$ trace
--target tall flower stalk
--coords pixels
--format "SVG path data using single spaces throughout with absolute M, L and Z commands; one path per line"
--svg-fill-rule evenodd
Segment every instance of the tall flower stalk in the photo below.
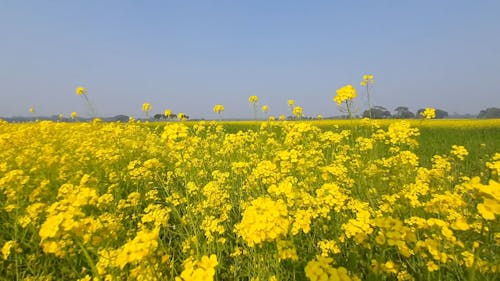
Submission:
M 150 112 L 152 108 L 150 103 L 145 102 L 144 104 L 143 102 L 142 109 L 142 110 L 145 114 L 148 119 L 149 119 L 149 112 Z
M 222 121 L 222 117 L 221 115 L 224 110 L 225 110 L 224 106 L 220 104 L 216 104 L 213 108 L 213 111 L 218 114 L 219 118 L 219 121 Z
M 269 106 L 267 105 L 263 105 L 261 108 L 262 111 L 264 115 L 264 118 L 267 119 L 267 113 L 269 109 Z
M 343 112 L 347 113 L 350 119 L 354 118 L 353 117 L 353 99 L 357 96 L 356 89 L 350 84 L 347 85 L 340 88 L 336 91 L 336 95 L 333 99 L 337 104 L 340 110 Z
M 367 75 L 363 75 L 363 79 L 360 84 L 361 86 L 365 87 L 367 98 L 368 103 L 369 117 L 372 118 L 371 104 L 370 97 L 370 93 L 369 91 L 370 85 L 374 84 L 374 76 L 369 74 L 365 74 Z
M 290 111 L 291 116 L 293 116 L 293 109 L 295 104 L 295 100 L 291 99 L 290 98 L 287 102 L 288 107 Z
M 84 98 L 87 108 L 91 117 L 96 117 L 97 113 L 94 107 L 90 101 L 87 94 L 87 89 L 81 86 L 80 86 L 76 88 L 76 94 Z
M 295 106 L 294 108 L 293 106 L 292 112 L 293 116 L 297 119 L 301 119 L 302 118 L 304 114 L 303 113 L 303 108 L 300 106 Z
M 249 102 L 252 107 L 253 111 L 253 116 L 255 121 L 257 118 L 257 111 L 258 97 L 254 95 L 252 97 L 251 95 L 248 99 Z

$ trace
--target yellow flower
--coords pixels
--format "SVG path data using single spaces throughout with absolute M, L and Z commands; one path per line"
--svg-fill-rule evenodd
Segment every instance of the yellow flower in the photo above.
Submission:
M 235 226 L 236 232 L 241 237 L 252 247 L 265 241 L 272 241 L 286 234 L 290 223 L 288 217 L 288 213 L 286 205 L 282 200 L 274 201 L 272 199 L 264 197 L 259 197 L 251 202 L 251 205 L 246 208 L 241 222 Z
M 168 109 L 167 108 L 164 112 L 164 116 L 166 117 L 170 117 L 172 114 L 172 110 Z
M 287 102 L 288 106 L 291 107 L 295 104 L 295 100 L 291 99 L 290 98 Z
M 252 97 L 251 95 L 248 99 L 249 103 L 254 104 L 256 104 L 258 101 L 258 97 L 254 95 Z
M 356 93 L 356 89 L 350 84 L 347 85 L 340 88 L 336 91 L 336 96 L 332 99 L 339 105 L 340 105 L 344 102 L 350 101 L 354 99 L 357 95 Z
M 293 109 L 293 115 L 296 117 L 302 117 L 303 115 L 303 108 L 299 106 L 295 106 Z
M 177 115 L 177 118 L 182 121 L 183 121 L 187 119 L 187 115 L 183 112 L 179 112 Z
M 451 154 L 458 158 L 460 160 L 464 160 L 467 155 L 469 154 L 467 150 L 466 150 L 464 146 L 453 145 L 452 147 Z
M 433 108 L 425 108 L 425 110 L 419 114 L 424 118 L 427 119 L 432 119 L 436 117 L 435 109 Z
M 477 209 L 478 211 L 484 219 L 489 220 L 495 220 L 495 216 L 499 214 L 500 214 L 500 205 L 498 201 L 492 199 L 484 198 L 484 202 L 477 205 Z
M 217 104 L 213 107 L 213 111 L 218 114 L 219 114 L 225 110 L 223 109 L 225 109 L 223 105 L 219 104 Z
M 281 240 L 277 241 L 278 254 L 278 257 L 279 261 L 289 259 L 294 261 L 298 260 L 298 256 L 297 255 L 296 250 L 292 241 L 284 241 Z
M 71 116 L 72 119 L 74 119 L 78 116 L 77 112 L 71 112 L 70 116 Z
M 35 111 L 34 107 L 30 107 L 29 110 L 30 113 L 34 113 Z
M 209 257 L 207 256 L 203 256 L 200 261 L 195 260 L 192 258 L 188 258 L 184 263 L 184 269 L 179 277 L 175 277 L 175 281 L 209 281 L 213 280 L 215 273 L 215 267 L 218 265 L 217 256 L 213 254 Z
M 269 106 L 267 105 L 263 105 L 262 108 L 261 108 L 264 113 L 265 113 L 269 110 Z
M 80 86 L 76 88 L 76 94 L 79 96 L 87 94 L 87 89 L 81 86 Z
M 146 112 L 147 113 L 151 110 L 151 106 L 150 104 L 146 102 L 147 103 L 143 103 L 142 107 L 142 111 Z
M 1 251 L 3 256 L 4 261 L 5 260 L 9 257 L 12 248 L 16 248 L 17 242 L 12 240 L 7 242 L 3 245 L 3 246 Z
M 437 271 L 439 268 L 440 267 L 433 262 L 434 261 L 430 261 L 428 262 L 427 263 L 427 267 L 429 272 Z
M 365 86 L 369 84 L 373 84 L 374 82 L 374 76 L 372 75 L 366 74 L 368 75 L 363 75 L 363 79 L 360 84 L 361 86 Z
M 119 266 L 122 270 L 128 263 L 132 263 L 136 261 L 140 261 L 145 259 L 158 247 L 159 228 L 156 228 L 150 231 L 146 229 L 138 231 L 133 240 L 129 241 L 118 250 L 115 262 L 115 266 Z

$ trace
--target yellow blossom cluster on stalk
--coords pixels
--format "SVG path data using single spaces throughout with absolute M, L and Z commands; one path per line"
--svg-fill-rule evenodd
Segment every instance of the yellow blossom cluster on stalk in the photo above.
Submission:
M 219 104 L 217 104 L 213 107 L 213 111 L 218 114 L 219 114 L 225 110 L 223 109 L 225 109 L 223 105 Z
M 299 106 L 294 106 L 292 111 L 293 115 L 297 118 L 299 118 L 303 117 L 303 108 Z
M 225 110 L 224 106 L 220 104 L 217 104 L 213 107 L 213 111 L 219 115 L 219 119 L 222 119 L 221 113 Z
M 360 83 L 361 86 L 366 86 L 370 84 L 374 84 L 375 83 L 374 78 L 374 76 L 369 74 L 365 74 L 367 75 L 363 75 L 362 80 Z
M 334 97 L 334 101 L 339 105 L 340 105 L 345 102 L 353 100 L 357 96 L 356 91 L 356 90 L 353 86 L 349 84 L 340 88 L 336 91 L 336 96 Z
M 149 117 L 149 112 L 150 112 L 152 108 L 150 103 L 145 102 L 145 103 L 142 104 L 142 111 L 147 115 L 145 116 Z
M 355 97 L 356 99 L 357 94 L 356 89 L 350 84 L 349 84 L 340 88 L 336 91 L 336 95 L 333 99 L 337 104 L 340 110 L 347 113 L 350 119 L 353 117 L 353 101 Z M 342 105 L 345 104 L 345 107 Z
M 445 145 L 451 129 L 461 132 L 479 127 L 481 136 L 489 136 L 485 132 L 495 133 L 500 124 L 491 121 L 486 125 L 446 126 L 438 122 L 378 121 L 368 119 L 349 123 L 327 121 L 289 122 L 266 121 L 237 124 L 221 122 L 114 123 L 108 122 L 70 122 L 0 123 L 0 277 L 7 280 L 387 280 L 452 280 L 459 279 L 496 280 L 499 274 L 498 249 L 500 242 L 500 154 L 495 141 L 471 143 L 460 140 Z
M 81 86 L 80 86 L 76 88 L 76 94 L 79 96 L 86 95 L 87 93 L 87 89 Z

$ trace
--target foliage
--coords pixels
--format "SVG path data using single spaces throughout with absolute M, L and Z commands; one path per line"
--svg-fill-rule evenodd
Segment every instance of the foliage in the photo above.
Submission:
M 389 118 L 391 117 L 391 113 L 385 107 L 379 106 L 373 106 L 375 107 L 371 108 L 371 112 L 368 110 L 364 111 L 362 117 L 367 117 L 375 119 L 382 119 Z
M 394 109 L 395 113 L 393 116 L 396 118 L 401 119 L 407 119 L 414 118 L 415 116 L 415 114 L 408 109 L 409 108 L 404 106 L 400 106 Z
M 481 110 L 478 116 L 478 118 L 500 118 L 500 108 L 492 107 L 493 108 L 488 108 L 484 110 Z

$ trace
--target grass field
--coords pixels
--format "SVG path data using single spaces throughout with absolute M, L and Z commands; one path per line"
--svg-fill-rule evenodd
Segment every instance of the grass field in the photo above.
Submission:
M 301 122 L 258 122 L 64 123 L 43 122 L 19 124 L 0 123 L 0 279 L 11 280 L 497 280 L 500 261 L 500 186 L 497 181 L 500 165 L 500 120 L 316 120 Z

